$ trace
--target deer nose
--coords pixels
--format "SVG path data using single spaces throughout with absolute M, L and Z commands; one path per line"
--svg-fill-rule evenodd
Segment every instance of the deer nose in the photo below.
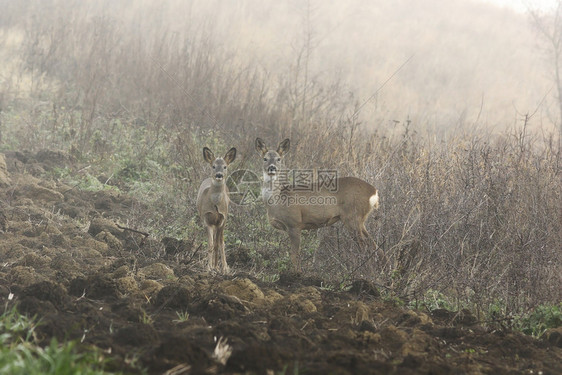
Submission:
M 268 168 L 268 173 L 276 173 L 277 169 L 278 168 L 274 165 L 270 165 Z
M 223 173 L 219 172 L 215 174 L 215 178 L 218 179 L 223 179 L 224 176 Z

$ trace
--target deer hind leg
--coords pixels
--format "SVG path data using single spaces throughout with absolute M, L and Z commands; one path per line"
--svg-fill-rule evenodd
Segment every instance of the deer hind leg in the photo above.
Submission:
M 379 247 L 377 243 L 366 229 L 364 225 L 363 224 L 362 230 L 363 234 L 368 240 L 373 249 L 376 253 L 377 260 L 378 260 L 383 267 L 387 266 L 388 264 L 388 259 L 381 247 Z
M 301 232 L 300 228 L 291 228 L 287 230 L 291 243 L 290 257 L 292 270 L 298 272 L 302 271 L 302 267 L 301 263 L 300 252 Z
M 345 227 L 352 235 L 354 240 L 363 252 L 367 246 L 367 241 L 370 237 L 369 233 L 367 232 L 362 219 L 357 217 L 346 217 L 342 220 Z
M 365 226 L 365 222 L 367 218 L 367 214 L 363 219 L 359 221 L 359 228 L 360 234 L 361 236 L 368 245 L 372 246 L 373 249 L 378 249 L 378 247 L 375 241 L 368 231 L 367 230 Z
M 224 235 L 224 226 L 222 226 L 218 228 L 217 233 L 217 246 L 218 246 L 216 255 L 217 261 L 217 265 L 218 267 L 219 256 L 220 254 L 221 266 L 221 271 L 226 274 L 229 270 L 227 263 L 225 252 Z
M 347 217 L 346 220 L 342 220 L 347 229 L 352 235 L 355 241 L 361 250 L 363 259 L 364 264 L 369 264 L 377 268 L 383 267 L 387 262 L 385 254 L 377 245 L 365 226 L 367 215 L 363 217 L 358 216 L 352 217 Z
M 389 264 L 386 255 L 382 249 L 378 246 L 376 242 L 367 230 L 365 226 L 365 222 L 368 216 L 368 213 L 364 218 L 364 219 L 359 221 L 359 238 L 363 241 L 364 247 L 362 247 L 362 250 L 370 249 L 375 253 L 371 253 L 376 261 L 378 267 L 385 268 Z

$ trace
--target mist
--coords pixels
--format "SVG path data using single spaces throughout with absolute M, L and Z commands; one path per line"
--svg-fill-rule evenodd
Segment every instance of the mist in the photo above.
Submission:
M 367 130 L 387 129 L 408 124 L 419 131 L 438 133 L 478 126 L 502 132 L 523 122 L 526 114 L 534 114 L 529 127 L 552 132 L 558 119 L 548 58 L 525 14 L 476 1 L 460 0 L 397 1 L 393 2 L 355 0 L 343 2 L 305 1 L 182 1 L 152 2 L 55 0 L 51 1 L 3 1 L 0 19 L 0 81 L 3 87 L 11 87 L 4 97 L 23 97 L 56 87 L 62 90 L 77 86 L 88 76 L 105 77 L 96 102 L 118 100 L 132 112 L 152 95 L 152 105 L 174 105 L 173 100 L 191 100 L 193 106 L 203 107 L 203 92 L 213 85 L 227 95 L 212 79 L 224 79 L 246 91 L 256 85 L 261 86 L 259 96 L 286 113 L 286 125 L 297 126 L 318 122 L 337 111 L 337 117 L 354 117 Z M 208 74 L 189 81 L 182 71 L 194 57 L 209 68 Z M 83 82 L 79 105 L 91 105 L 92 83 Z M 177 98 L 156 99 L 166 90 L 179 92 Z M 211 69 L 220 70 L 218 78 L 209 76 Z M 242 92 L 227 94 L 239 98 Z M 247 119 L 264 123 L 263 118 Z

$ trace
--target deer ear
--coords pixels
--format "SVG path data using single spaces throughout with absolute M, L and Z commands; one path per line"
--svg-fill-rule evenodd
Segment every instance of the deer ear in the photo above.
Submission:
M 208 147 L 204 147 L 203 150 L 203 156 L 204 160 L 208 162 L 210 164 L 212 164 L 216 158 L 215 158 L 214 154 Z
M 255 141 L 255 148 L 258 153 L 262 156 L 264 156 L 268 151 L 267 147 L 266 147 L 265 143 L 262 139 L 258 137 Z
M 282 156 L 289 151 L 290 145 L 290 140 L 287 138 L 280 143 L 277 149 L 277 153 L 281 156 Z
M 236 148 L 232 147 L 226 154 L 224 158 L 225 161 L 228 166 L 232 161 L 234 161 L 235 160 L 237 151 Z

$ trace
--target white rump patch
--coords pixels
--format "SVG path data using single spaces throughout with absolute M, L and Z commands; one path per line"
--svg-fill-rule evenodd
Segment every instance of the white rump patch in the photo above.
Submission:
M 378 209 L 379 205 L 379 201 L 378 190 L 377 193 L 376 193 L 369 198 L 369 202 L 372 208 L 374 209 Z

